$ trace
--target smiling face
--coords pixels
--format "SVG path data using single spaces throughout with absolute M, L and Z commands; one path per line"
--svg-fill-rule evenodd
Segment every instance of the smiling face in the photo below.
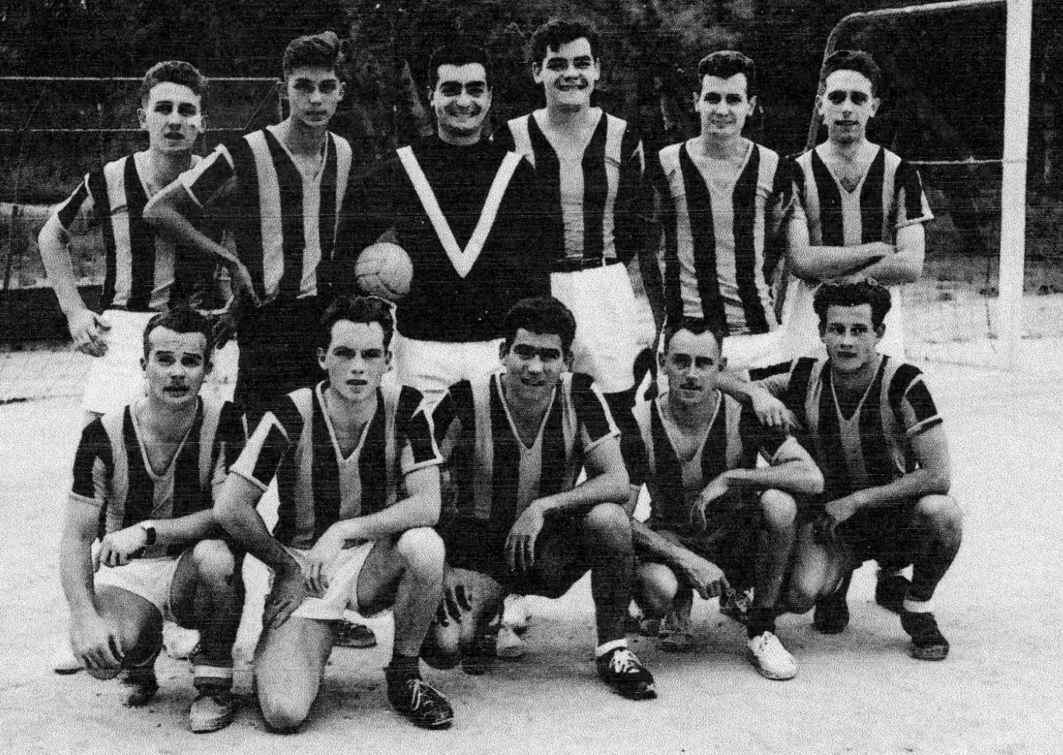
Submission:
M 877 345 L 885 330 L 884 324 L 877 329 L 873 326 L 871 304 L 861 304 L 857 306 L 830 305 L 827 309 L 824 325 L 821 334 L 821 339 L 826 348 L 834 369 L 841 373 L 855 373 L 873 363 L 877 354 Z
M 452 139 L 466 140 L 478 138 L 491 105 L 491 91 L 487 83 L 486 68 L 480 63 L 466 63 L 461 65 L 443 64 L 437 67 L 437 83 L 430 96 L 430 102 L 436 118 L 438 135 L 445 141 Z
M 379 322 L 357 323 L 342 319 L 332 325 L 328 349 L 318 348 L 319 365 L 327 372 L 330 388 L 344 400 L 352 402 L 362 402 L 373 398 L 384 374 L 389 368 L 391 355 L 384 343 L 384 332 Z
M 738 73 L 726 78 L 709 74 L 703 77 L 701 90 L 695 101 L 695 107 L 700 116 L 702 136 L 711 139 L 728 139 L 740 137 L 747 119 L 755 111 L 756 97 L 749 97 L 747 77 L 744 73 Z
M 503 343 L 500 350 L 501 359 L 506 371 L 503 378 L 507 395 L 532 400 L 543 397 L 551 392 L 567 367 L 567 356 L 563 349 L 561 336 L 557 334 L 539 334 L 519 327 L 511 344 Z
M 344 98 L 345 88 L 333 68 L 309 66 L 297 66 L 291 70 L 286 79 L 286 90 L 289 103 L 291 120 L 311 129 L 325 129 L 334 115 L 340 102 Z
M 698 334 L 686 329 L 680 329 L 672 337 L 665 352 L 661 357 L 662 370 L 668 381 L 669 399 L 685 405 L 693 405 L 712 400 L 720 370 L 724 367 L 725 361 L 720 355 L 720 348 L 715 336 L 709 331 Z
M 818 98 L 818 111 L 827 130 L 829 140 L 838 144 L 849 144 L 863 140 L 866 134 L 867 123 L 876 113 L 880 103 L 879 99 L 873 95 L 872 81 L 864 75 L 854 70 L 840 69 L 828 75 L 824 83 L 824 91 Z
M 187 86 L 170 82 L 160 82 L 151 88 L 146 99 L 138 111 L 139 127 L 148 133 L 150 150 L 163 153 L 191 152 L 197 138 L 204 129 L 204 120 L 201 109 L 201 97 Z
M 590 106 L 591 96 L 600 77 L 600 62 L 593 57 L 591 42 L 587 39 L 582 37 L 573 41 L 562 43 L 559 49 L 548 48 L 543 60 L 534 62 L 532 66 L 533 76 L 536 83 L 543 85 L 547 107 L 565 110 L 577 110 Z
M 171 409 L 182 408 L 195 401 L 211 366 L 207 356 L 207 338 L 200 332 L 179 333 L 164 327 L 156 327 L 148 335 L 148 353 L 141 361 L 146 381 L 149 400 Z

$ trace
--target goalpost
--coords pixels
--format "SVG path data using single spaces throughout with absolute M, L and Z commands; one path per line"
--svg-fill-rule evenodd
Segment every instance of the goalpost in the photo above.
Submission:
M 1026 241 L 1026 183 L 1032 24 L 1032 0 L 955 0 L 953 1 L 853 13 L 842 19 L 832 30 L 825 45 L 824 60 L 835 50 L 841 35 L 855 25 L 873 19 L 931 16 L 983 8 L 1006 8 L 1006 33 L 1003 155 L 998 159 L 967 161 L 911 161 L 915 164 L 959 164 L 963 162 L 1001 164 L 1002 173 L 1001 190 L 999 261 L 998 340 L 1002 347 L 994 366 L 1014 369 L 1017 365 L 1022 334 L 1023 316 L 1022 302 Z M 815 147 L 819 123 L 814 104 L 805 149 Z

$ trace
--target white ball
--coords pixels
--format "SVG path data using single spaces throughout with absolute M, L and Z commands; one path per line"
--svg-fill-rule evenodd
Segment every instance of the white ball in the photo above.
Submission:
M 378 242 L 363 249 L 356 260 L 355 271 L 357 285 L 363 292 L 397 302 L 409 292 L 414 272 L 412 261 L 406 251 L 397 244 L 389 242 Z

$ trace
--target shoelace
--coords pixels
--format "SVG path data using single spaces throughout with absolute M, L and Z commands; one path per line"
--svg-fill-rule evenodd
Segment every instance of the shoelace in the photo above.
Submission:
M 640 664 L 636 656 L 628 649 L 622 648 L 615 651 L 610 660 L 610 668 L 617 673 L 624 674 L 634 672 L 639 669 Z
M 411 690 L 411 710 L 418 710 L 426 700 L 430 702 L 440 696 L 440 693 L 421 679 L 411 679 L 407 683 Z

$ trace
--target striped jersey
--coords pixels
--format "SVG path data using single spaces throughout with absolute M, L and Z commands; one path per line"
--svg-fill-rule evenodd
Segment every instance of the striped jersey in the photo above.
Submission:
M 640 248 L 650 201 L 644 186 L 645 159 L 641 140 L 625 120 L 600 111 L 598 123 L 586 145 L 581 150 L 567 152 L 552 143 L 539 125 L 541 111 L 512 119 L 494 138 L 497 142 L 527 158 L 535 168 L 537 180 L 548 198 L 551 215 L 555 220 L 554 235 L 563 238 L 563 257 L 572 260 L 619 259 L 625 263 L 636 256 Z
M 663 410 L 668 399 L 667 392 L 652 401 L 637 403 L 633 411 L 645 449 L 644 469 L 631 471 L 632 485 L 646 484 L 651 498 L 651 526 L 679 530 L 689 527 L 691 507 L 705 486 L 725 471 L 740 468 L 756 468 L 758 451 L 771 461 L 787 438 L 785 434 L 762 426 L 750 409 L 744 407 L 736 400 L 717 391 L 716 410 L 694 453 L 685 459 L 676 449 L 677 440 L 682 432 Z
M 100 507 L 100 537 L 146 520 L 178 518 L 212 507 L 215 493 L 224 481 L 229 464 L 234 461 L 244 442 L 244 419 L 232 404 L 200 397 L 194 420 L 166 469 L 158 472 L 150 466 L 132 404 L 98 418 L 84 428 L 75 456 L 70 500 Z M 186 545 L 165 546 L 160 544 L 146 548 L 146 558 L 180 554 Z
M 457 492 L 457 512 L 446 512 L 489 522 L 493 531 L 507 531 L 527 506 L 535 499 L 571 489 L 576 485 L 586 454 L 600 444 L 619 435 L 603 397 L 589 376 L 581 373 L 564 373 L 557 386 L 535 440 L 529 448 L 521 441 L 502 390 L 500 371 L 476 382 L 463 381 L 453 385 L 433 411 L 435 430 Z
M 796 361 L 789 373 L 770 377 L 763 382 L 766 388 L 783 400 L 805 429 L 802 444 L 811 452 L 825 477 L 825 500 L 832 500 L 862 489 L 888 484 L 918 467 L 910 445 L 912 437 L 943 422 L 920 371 L 916 366 L 881 355 L 875 376 L 849 417 L 845 416 L 839 406 L 833 385 L 830 361 L 805 357 Z
M 319 286 L 319 262 L 332 260 L 340 207 L 346 190 L 351 164 L 351 148 L 346 140 L 332 133 L 327 134 L 321 167 L 312 177 L 302 173 L 272 127 L 266 127 L 219 146 L 195 168 L 183 174 L 181 180 L 192 199 L 203 208 L 218 200 L 234 232 L 238 256 L 250 272 L 257 295 L 268 301 L 281 297 L 289 299 L 317 295 Z M 229 196 L 234 181 L 237 189 Z
M 373 417 L 364 426 L 356 447 L 344 458 L 332 422 L 324 408 L 323 390 L 328 386 L 324 381 L 312 388 L 303 388 L 287 394 L 261 420 L 231 470 L 265 491 L 275 476 L 278 483 L 279 507 L 274 536 L 284 545 L 303 549 L 311 547 L 334 522 L 374 513 L 398 501 L 402 476 L 422 467 L 438 464 L 442 461 L 431 428 L 431 417 L 418 409 L 422 396 L 412 388 L 391 386 L 378 389 Z
M 660 150 L 659 191 L 664 229 L 663 278 L 668 321 L 675 324 L 684 318 L 702 319 L 725 334 L 742 335 L 774 331 L 779 324 L 774 311 L 771 277 L 778 259 L 773 242 L 793 203 L 788 165 L 773 151 L 750 141 L 743 166 L 735 179 L 731 172 L 714 171 L 712 161 L 692 150 L 697 138 Z
M 143 210 L 149 199 L 146 183 L 148 152 L 138 152 L 107 163 L 87 174 L 75 190 L 56 210 L 57 220 L 68 234 L 80 221 L 101 227 L 105 254 L 104 277 L 101 305 L 103 309 L 124 309 L 137 312 L 162 311 L 179 302 L 198 306 L 197 297 L 209 291 L 214 264 L 186 246 L 173 243 L 157 235 L 143 219 Z M 193 164 L 200 159 L 192 156 Z

